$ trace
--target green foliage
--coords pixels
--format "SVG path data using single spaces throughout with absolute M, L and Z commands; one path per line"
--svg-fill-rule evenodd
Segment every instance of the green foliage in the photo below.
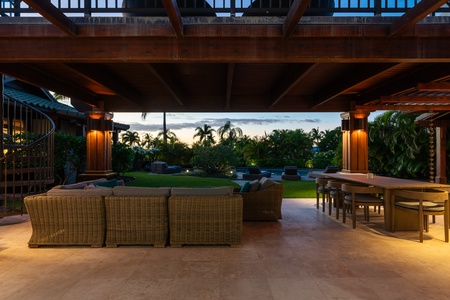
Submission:
M 187 144 L 180 142 L 176 140 L 173 140 L 169 143 L 163 143 L 159 145 L 159 152 L 158 156 L 159 160 L 167 162 L 168 165 L 189 166 L 193 155 L 193 149 L 189 148 Z
M 329 151 L 321 152 L 316 152 L 313 158 L 312 163 L 312 167 L 318 169 L 322 169 L 326 168 L 326 167 L 334 164 L 333 162 L 336 156 L 336 151 L 332 150 L 327 150 Z
M 118 173 L 119 175 L 123 175 L 124 173 L 129 171 L 133 167 L 133 163 L 135 155 L 135 152 L 127 145 L 123 143 L 116 143 L 112 145 L 112 165 L 113 171 Z
M 331 150 L 335 152 L 339 145 L 342 141 L 342 132 L 340 127 L 338 127 L 332 130 L 325 130 L 322 134 L 321 138 L 317 145 L 322 153 Z
M 211 147 L 205 147 L 197 148 L 192 159 L 192 165 L 197 168 L 202 169 L 206 174 L 210 175 L 214 175 L 220 173 L 225 173 L 230 170 L 230 166 L 234 166 L 236 162 L 236 156 L 234 152 L 233 147 L 229 146 L 221 145 Z
M 70 175 L 75 172 L 82 173 L 85 166 L 86 156 L 86 138 L 81 136 L 77 136 L 65 133 L 56 132 L 54 136 L 54 168 L 55 176 L 60 178 L 60 184 L 64 184 Z M 67 162 L 69 165 L 69 171 L 66 175 L 64 171 Z
M 428 129 L 415 125 L 414 121 L 418 114 L 409 114 L 398 111 L 388 111 L 382 115 L 378 116 L 373 123 L 369 123 L 369 164 L 372 172 L 377 174 L 402 178 L 426 178 L 429 173 L 428 159 L 429 143 L 429 138 Z

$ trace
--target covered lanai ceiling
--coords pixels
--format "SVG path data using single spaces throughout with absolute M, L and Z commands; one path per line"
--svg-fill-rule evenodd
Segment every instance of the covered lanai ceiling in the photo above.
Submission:
M 228 16 L 217 16 L 225 10 L 214 5 L 193 8 L 186 6 L 186 2 L 162 0 L 159 6 L 144 9 L 141 13 L 117 2 L 95 15 L 96 10 L 86 8 L 88 1 L 77 10 L 57 5 L 45 0 L 25 0 L 20 8 L 2 5 L 0 21 L 0 72 L 7 75 L 69 97 L 76 103 L 83 103 L 102 110 L 117 112 L 329 112 L 390 110 L 450 111 L 450 17 L 444 15 L 450 11 L 448 1 L 434 0 L 410 1 L 413 5 L 389 10 L 387 3 L 405 3 L 399 0 L 374 0 L 375 4 L 380 3 L 379 12 L 362 16 L 349 16 L 351 9 L 343 6 L 346 1 L 335 0 L 332 7 L 317 7 L 317 1 L 296 0 L 276 7 L 263 5 L 234 11 Z

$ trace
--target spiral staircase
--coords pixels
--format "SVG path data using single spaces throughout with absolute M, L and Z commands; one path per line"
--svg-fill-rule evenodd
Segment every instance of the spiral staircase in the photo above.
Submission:
M 53 183 L 54 179 L 54 174 L 53 167 L 54 157 L 53 153 L 54 141 L 53 133 L 55 129 L 54 123 L 47 115 L 32 107 L 8 96 L 3 95 L 3 102 L 1 108 L 2 123 L 3 125 L 2 136 L 3 142 L 1 147 L 0 168 L 1 180 L 0 184 L 1 188 L 0 203 L 0 218 L 7 216 L 22 214 L 26 212 L 23 202 L 24 196 L 45 192 L 47 185 Z

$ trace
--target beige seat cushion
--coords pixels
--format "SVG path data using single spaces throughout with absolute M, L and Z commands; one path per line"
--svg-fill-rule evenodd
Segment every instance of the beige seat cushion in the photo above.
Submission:
M 144 187 L 135 187 L 121 186 L 117 186 L 113 188 L 113 194 L 116 196 L 162 196 L 169 197 L 170 195 L 171 188 L 167 187 L 156 188 Z
M 201 188 L 172 188 L 171 191 L 171 195 L 174 196 L 224 196 L 233 195 L 234 188 L 229 186 L 225 186 L 223 187 Z

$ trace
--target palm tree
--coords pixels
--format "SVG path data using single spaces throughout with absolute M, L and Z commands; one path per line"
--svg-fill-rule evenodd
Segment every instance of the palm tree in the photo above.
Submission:
M 139 134 L 136 132 L 127 131 L 121 136 L 122 138 L 122 142 L 127 145 L 132 146 L 135 144 L 139 144 L 140 140 Z
M 228 141 L 231 145 L 237 137 L 242 137 L 243 133 L 240 127 L 233 127 L 230 121 L 227 121 L 224 126 L 220 127 L 217 131 L 220 137 L 221 141 L 229 140 Z
M 194 130 L 196 130 L 196 134 L 192 137 L 194 138 L 199 137 L 199 141 L 204 145 L 202 146 L 206 146 L 215 144 L 215 142 L 213 134 L 215 131 L 212 127 L 206 124 L 205 123 L 202 129 L 202 127 L 198 127 Z
M 150 133 L 146 133 L 143 137 L 141 141 L 141 146 L 147 149 L 150 149 L 153 143 L 153 137 Z
M 309 134 L 311 139 L 312 139 L 313 143 L 317 146 L 323 137 L 324 132 L 319 131 L 319 128 L 312 128 Z
M 160 128 L 160 132 L 158 133 L 157 138 L 163 138 L 163 143 L 166 144 L 167 144 L 167 140 L 168 141 L 173 144 L 174 142 L 178 141 L 178 138 L 174 132 L 169 129 Z

